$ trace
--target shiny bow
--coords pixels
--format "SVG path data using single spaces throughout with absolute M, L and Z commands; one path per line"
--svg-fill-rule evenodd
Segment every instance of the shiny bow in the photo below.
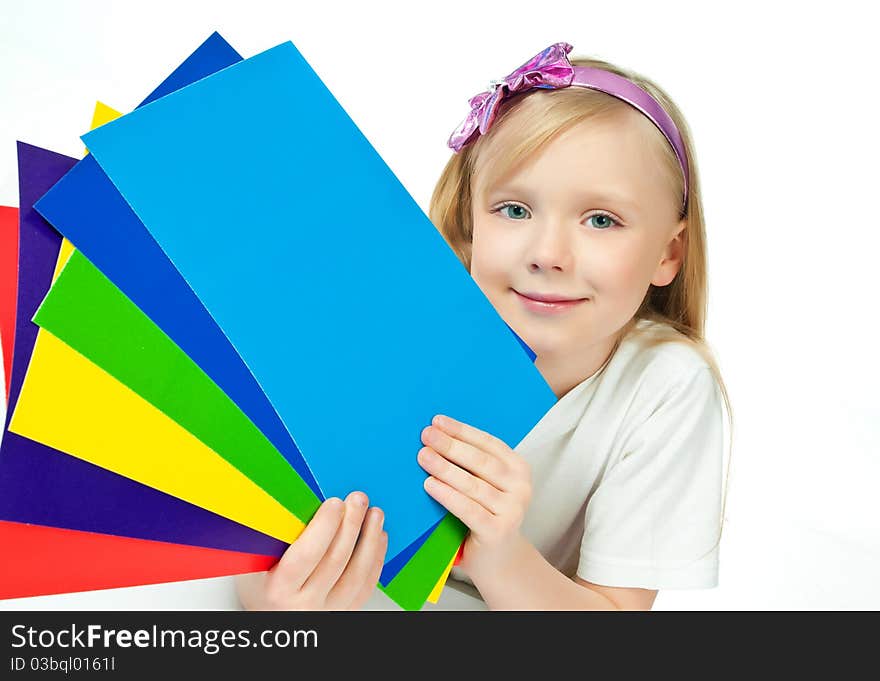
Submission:
M 471 111 L 465 119 L 450 136 L 448 146 L 457 152 L 474 138 L 477 132 L 484 135 L 494 121 L 501 103 L 510 95 L 535 88 L 553 89 L 568 87 L 572 82 L 574 71 L 566 55 L 573 49 L 571 44 L 560 42 L 548 47 L 500 81 L 492 81 L 488 90 L 477 94 L 469 100 Z

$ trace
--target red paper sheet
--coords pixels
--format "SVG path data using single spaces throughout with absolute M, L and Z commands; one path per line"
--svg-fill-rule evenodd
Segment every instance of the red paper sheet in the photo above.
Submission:
M 0 343 L 2 351 L 5 381 L 5 399 L 8 401 L 11 376 L 16 307 L 18 274 L 18 209 L 13 207 L 0 206 Z
M 4 557 L 0 562 L 0 599 L 26 597 L 180 581 L 268 570 L 276 559 L 266 556 L 69 530 L 0 521 L 0 548 Z

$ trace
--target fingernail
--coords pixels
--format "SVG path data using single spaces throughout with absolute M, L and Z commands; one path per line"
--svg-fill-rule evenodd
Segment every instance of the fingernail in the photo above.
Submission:
M 372 513 L 374 518 L 373 522 L 377 523 L 378 530 L 382 528 L 384 523 L 384 513 L 378 508 L 373 508 Z
M 344 508 L 344 504 L 343 500 L 337 497 L 331 497 L 326 499 L 324 503 L 328 508 L 332 510 L 337 511 Z
M 348 495 L 347 500 L 358 506 L 366 506 L 368 501 L 366 495 L 360 492 L 353 492 Z

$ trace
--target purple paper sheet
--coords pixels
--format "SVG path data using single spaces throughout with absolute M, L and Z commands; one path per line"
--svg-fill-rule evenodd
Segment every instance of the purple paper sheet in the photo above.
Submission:
M 287 545 L 273 538 L 181 500 L 81 460 L 12 433 L 6 429 L 0 447 L 0 520 L 37 524 L 61 528 L 275 556 L 280 556 Z M 18 143 L 20 198 L 20 272 L 12 380 L 6 426 L 11 418 L 28 366 L 38 330 L 30 320 L 49 289 L 62 238 L 32 208 L 33 203 L 75 164 L 77 160 L 34 146 Z

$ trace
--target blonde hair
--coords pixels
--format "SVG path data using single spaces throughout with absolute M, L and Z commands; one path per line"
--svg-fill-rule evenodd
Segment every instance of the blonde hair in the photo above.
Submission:
M 503 103 L 491 128 L 450 158 L 436 185 L 430 202 L 429 217 L 466 268 L 470 272 L 473 197 L 483 187 L 489 187 L 561 133 L 586 120 L 599 120 L 637 111 L 627 103 L 607 93 L 580 87 L 570 87 L 556 90 L 540 89 L 514 95 Z M 700 184 L 691 133 L 681 112 L 665 91 L 644 76 L 596 58 L 582 57 L 569 59 L 573 65 L 601 68 L 627 78 L 649 92 L 672 118 L 680 133 L 686 150 L 689 169 L 689 195 L 677 218 L 687 221 L 683 235 L 684 255 L 680 269 L 669 285 L 658 287 L 651 284 L 634 316 L 618 333 L 612 352 L 599 371 L 603 371 L 624 338 L 641 334 L 640 320 L 656 321 L 660 326 L 649 325 L 653 333 L 640 337 L 646 348 L 673 341 L 690 345 L 703 357 L 717 380 L 727 409 L 729 430 L 729 451 L 721 516 L 721 532 L 723 528 L 732 455 L 733 415 L 728 393 L 712 351 L 704 335 L 707 306 L 707 250 Z M 648 141 L 658 150 L 670 191 L 681 205 L 684 192 L 684 183 L 678 159 L 663 134 L 651 124 Z M 498 133 L 512 117 L 516 120 L 517 138 L 498 145 Z

